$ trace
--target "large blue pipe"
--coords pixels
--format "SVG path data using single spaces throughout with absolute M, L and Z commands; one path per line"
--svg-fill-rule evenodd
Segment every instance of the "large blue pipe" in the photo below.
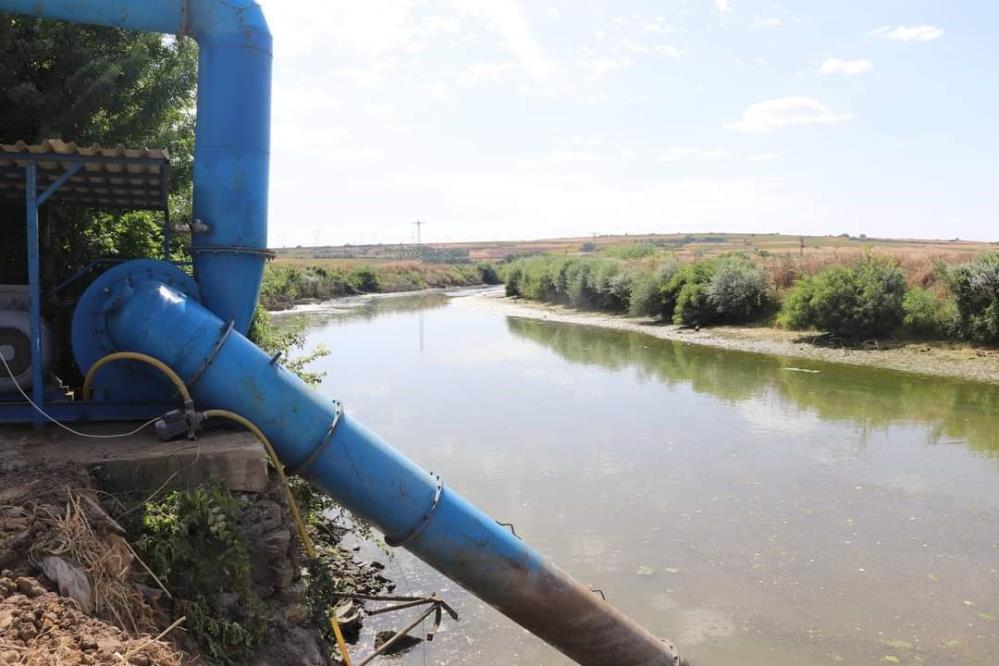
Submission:
M 649 633 L 577 582 L 448 487 L 314 392 L 244 337 L 258 293 L 266 231 L 271 42 L 260 8 L 250 0 L 0 0 L 0 10 L 79 22 L 193 36 L 201 44 L 195 160 L 195 217 L 210 226 L 207 233 L 194 237 L 197 285 L 170 264 L 145 260 L 123 263 L 100 276 L 84 293 L 74 314 L 72 335 L 76 360 L 85 372 L 100 354 L 119 350 L 140 351 L 165 361 L 187 381 L 199 406 L 230 409 L 255 422 L 270 439 L 281 459 L 325 492 L 383 531 L 391 545 L 403 546 L 581 664 L 633 666 L 666 666 L 680 663 L 672 646 Z
M 221 318 L 234 321 L 237 331 L 246 332 L 257 300 L 267 243 L 267 225 L 272 39 L 259 4 L 249 0 L 0 0 L 0 11 L 91 24 L 193 37 L 199 44 L 199 72 L 193 182 L 193 217 L 207 225 L 207 231 L 194 233 L 192 243 L 195 270 L 204 304 Z

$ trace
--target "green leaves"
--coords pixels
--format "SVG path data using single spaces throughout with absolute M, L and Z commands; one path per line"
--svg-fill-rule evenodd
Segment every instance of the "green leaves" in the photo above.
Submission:
M 794 285 L 784 300 L 781 319 L 790 328 L 816 328 L 846 340 L 862 340 L 888 334 L 898 328 L 903 319 L 902 300 L 906 290 L 904 277 L 900 269 L 893 262 L 873 257 L 867 257 L 855 266 L 832 266 L 813 276 L 804 278 Z
M 131 147 L 167 148 L 171 156 L 171 209 L 176 219 L 190 215 L 195 90 L 197 74 L 197 46 L 192 40 L 167 40 L 158 35 L 2 14 L 0 37 L 0 143 L 14 143 L 19 140 L 33 143 L 56 137 L 79 144 L 125 145 Z M 157 256 L 161 242 L 161 214 L 142 213 L 144 220 L 131 213 L 103 212 L 46 206 L 41 210 L 43 275 L 47 283 L 63 279 L 99 256 Z M 5 243 L 6 256 L 0 266 L 0 282 L 24 282 L 24 211 L 16 206 L 0 210 L 0 224 L 15 231 Z
M 247 540 L 240 523 L 242 503 L 218 488 L 202 486 L 192 490 L 170 492 L 160 500 L 143 505 L 142 534 L 138 544 L 145 561 L 165 584 L 186 617 L 189 630 L 207 652 L 220 664 L 243 664 L 250 651 L 266 639 L 267 609 L 253 589 Z M 233 619 L 217 606 L 217 600 L 230 592 L 240 597 L 240 616 Z
M 962 337 L 978 342 L 989 343 L 999 342 L 999 253 L 979 256 L 970 262 L 943 270 L 943 276 L 953 296 L 958 315 L 957 328 Z

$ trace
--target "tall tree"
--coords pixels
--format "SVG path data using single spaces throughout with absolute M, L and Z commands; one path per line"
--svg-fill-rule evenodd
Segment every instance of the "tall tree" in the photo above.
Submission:
M 0 14 L 0 143 L 11 143 L 21 140 L 31 143 L 56 138 L 81 144 L 124 145 L 131 147 L 166 148 L 171 156 L 171 207 L 175 214 L 188 215 L 190 203 L 197 46 L 193 41 L 152 34 Z M 147 213 L 127 213 L 43 206 L 40 215 L 44 279 L 48 282 L 63 278 L 100 256 L 146 256 L 155 253 L 161 240 L 158 217 Z M 23 205 L 0 207 L 0 230 L 5 238 L 0 253 L 0 283 L 26 282 Z

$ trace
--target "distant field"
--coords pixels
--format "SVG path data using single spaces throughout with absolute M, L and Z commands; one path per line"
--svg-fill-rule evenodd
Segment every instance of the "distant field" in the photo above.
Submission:
M 583 237 L 512 241 L 465 243 L 429 243 L 424 246 L 445 258 L 450 255 L 457 257 L 465 256 L 472 261 L 498 261 L 508 257 L 536 253 L 583 254 L 602 251 L 615 246 L 648 243 L 683 257 L 708 256 L 719 253 L 737 251 L 752 253 L 824 255 L 854 254 L 869 249 L 884 250 L 891 254 L 916 259 L 940 258 L 951 261 L 998 249 L 999 243 L 954 240 L 882 239 L 836 236 L 799 236 L 776 234 L 745 234 L 699 233 Z M 418 260 L 421 249 L 415 245 L 389 245 L 301 247 L 276 249 L 276 263 L 348 267 L 376 262 L 394 263 Z

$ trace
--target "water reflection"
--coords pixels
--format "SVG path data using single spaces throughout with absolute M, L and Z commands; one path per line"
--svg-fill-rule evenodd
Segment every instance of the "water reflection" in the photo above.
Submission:
M 995 439 L 996 388 L 675 344 L 642 335 L 503 317 L 469 308 L 448 307 L 440 294 L 374 302 L 354 311 L 318 317 L 308 339 L 333 351 L 317 365 L 328 374 L 319 391 L 345 402 L 348 411 L 492 515 L 514 523 L 526 540 L 651 629 L 680 642 L 694 663 L 781 666 L 826 663 L 884 663 L 994 666 L 999 647 L 999 607 L 999 537 L 994 528 L 999 512 Z M 462 615 L 430 644 L 396 660 L 397 665 L 500 663 L 515 666 L 563 666 L 567 661 L 404 552 L 386 565 L 403 592 L 440 592 Z M 959 440 L 968 446 L 926 446 Z M 424 352 L 418 354 L 422 315 Z M 790 367 L 819 370 L 817 374 L 792 371 Z
M 695 345 L 668 341 L 641 334 L 519 318 L 506 319 L 510 333 L 546 346 L 563 358 L 577 364 L 595 365 L 612 370 L 633 370 L 643 380 L 654 380 L 670 386 L 687 384 L 695 391 L 728 401 L 779 400 L 803 413 L 785 410 L 783 423 L 774 420 L 772 410 L 746 409 L 747 416 L 764 415 L 771 419 L 773 429 L 799 430 L 810 412 L 825 421 L 847 421 L 866 429 L 884 430 L 890 426 L 915 423 L 929 425 L 928 438 L 931 443 L 959 441 L 990 457 L 999 457 L 999 387 L 941 378 L 721 350 Z M 819 372 L 800 372 L 801 367 Z
M 410 294 L 399 294 L 351 297 L 332 300 L 325 303 L 303 306 L 293 311 L 276 313 L 277 318 L 308 317 L 310 322 L 318 325 L 355 320 L 370 321 L 384 316 L 438 309 L 447 305 L 451 298 L 463 294 L 466 290 L 421 292 Z

